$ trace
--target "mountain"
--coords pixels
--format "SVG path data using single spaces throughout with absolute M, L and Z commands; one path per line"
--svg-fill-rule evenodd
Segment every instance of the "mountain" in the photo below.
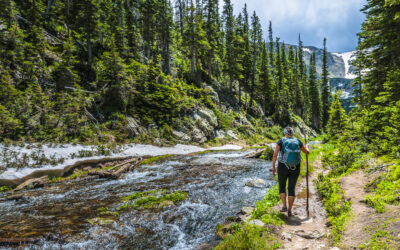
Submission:
M 353 106 L 352 100 L 354 97 L 354 89 L 352 85 L 355 76 L 356 69 L 351 63 L 356 59 L 355 55 L 356 51 L 351 51 L 347 52 L 339 53 L 332 52 L 328 52 L 327 58 L 328 60 L 328 67 L 331 89 L 332 93 L 336 90 L 342 90 L 341 98 L 342 104 L 346 111 L 349 111 Z M 322 75 L 322 63 L 323 49 L 310 46 L 306 46 L 303 48 L 304 54 L 304 58 L 307 65 L 308 66 L 311 54 L 315 52 L 316 56 L 317 71 L 318 75 Z

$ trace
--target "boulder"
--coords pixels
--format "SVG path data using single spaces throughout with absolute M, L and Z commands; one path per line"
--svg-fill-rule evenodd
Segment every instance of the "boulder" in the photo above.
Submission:
M 251 220 L 246 223 L 248 224 L 258 226 L 263 227 L 265 226 L 265 222 L 264 224 L 261 220 L 255 219 L 257 220 Z
M 236 140 L 238 140 L 239 139 L 237 135 L 234 131 L 230 130 L 228 130 L 227 133 L 227 135 L 231 137 Z
M 218 94 L 211 86 L 207 86 L 206 85 L 205 90 L 210 92 L 211 94 L 211 99 L 214 101 L 212 102 L 218 103 L 220 102 Z
M 311 232 L 306 232 L 303 230 L 296 230 L 295 233 L 298 237 L 299 236 L 303 238 L 310 239 L 318 239 L 324 236 L 324 235 L 317 230 L 315 230 Z
M 196 142 L 201 144 L 207 141 L 207 139 L 203 132 L 199 129 L 195 127 L 195 128 L 192 129 L 191 134 L 192 141 Z
M 206 120 L 207 120 L 208 123 L 214 127 L 216 127 L 218 124 L 217 118 L 213 111 L 205 108 L 201 108 L 203 109 L 198 110 L 198 112 L 197 112 L 200 117 Z
M 267 183 L 266 184 L 265 180 L 261 179 L 257 178 L 259 179 L 252 179 L 248 181 L 247 180 L 246 186 L 258 188 L 262 188 L 266 187 Z
M 285 232 L 282 233 L 282 238 L 285 240 L 292 241 L 292 237 L 291 233 Z
M 253 207 L 243 207 L 240 212 L 242 214 L 247 215 L 251 215 L 254 209 Z
M 222 138 L 226 137 L 227 133 L 223 130 L 216 130 L 215 133 L 215 138 Z
M 47 175 L 45 176 L 41 176 L 43 177 L 33 179 L 29 179 L 16 187 L 15 190 L 16 191 L 23 189 L 32 189 L 42 187 L 46 184 L 47 184 L 48 180 L 48 176 Z
M 138 136 L 144 134 L 145 132 L 144 128 L 140 126 L 139 122 L 135 119 L 131 117 L 127 117 L 127 123 L 126 128 L 129 134 L 129 137 L 133 138 Z
M 202 120 L 197 120 L 196 124 L 199 129 L 203 131 L 204 135 L 208 138 L 213 138 L 214 136 L 214 128 L 211 124 L 206 121 L 208 120 L 200 119 Z
M 172 132 L 173 136 L 182 141 L 189 142 L 190 140 L 190 136 L 188 134 L 181 131 L 173 130 Z

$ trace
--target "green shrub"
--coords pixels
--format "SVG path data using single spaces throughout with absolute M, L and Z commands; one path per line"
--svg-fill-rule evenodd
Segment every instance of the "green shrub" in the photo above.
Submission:
M 337 243 L 340 239 L 343 232 L 345 228 L 345 224 L 350 216 L 351 208 L 351 202 L 345 199 L 343 190 L 341 188 L 339 179 L 334 178 L 320 174 L 319 174 L 315 182 L 318 192 L 323 200 L 328 219 L 332 225 L 332 234 L 331 238 L 334 243 Z
M 224 238 L 222 242 L 214 249 L 218 250 L 239 249 L 245 250 L 250 249 L 279 249 L 280 245 L 275 238 L 271 236 L 271 232 L 270 232 L 262 227 L 253 225 L 241 225 L 236 228 L 235 233 Z

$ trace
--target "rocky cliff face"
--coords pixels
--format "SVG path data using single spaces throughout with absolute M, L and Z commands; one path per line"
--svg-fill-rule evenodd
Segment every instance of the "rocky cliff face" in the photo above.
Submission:
M 351 102 L 354 97 L 354 89 L 352 86 L 353 80 L 356 76 L 356 68 L 350 64 L 356 59 L 355 55 L 356 51 L 350 51 L 348 52 L 338 53 L 328 52 L 328 69 L 331 87 L 331 91 L 334 92 L 336 88 L 336 90 L 342 90 L 341 99 L 343 107 L 348 111 L 355 105 Z M 305 46 L 304 49 L 304 58 L 307 65 L 308 66 L 311 54 L 315 52 L 316 56 L 317 72 L 319 76 L 322 74 L 322 65 L 323 49 L 318 48 L 311 46 Z
M 352 79 L 356 78 L 355 73 L 356 68 L 350 64 L 355 58 L 355 51 L 348 51 L 350 52 L 336 53 L 328 52 L 328 69 L 330 78 L 341 78 Z M 322 74 L 322 63 L 323 49 L 318 48 L 310 46 L 306 46 L 304 49 L 304 55 L 305 61 L 308 67 L 310 56 L 314 51 L 316 54 L 317 73 L 320 75 Z

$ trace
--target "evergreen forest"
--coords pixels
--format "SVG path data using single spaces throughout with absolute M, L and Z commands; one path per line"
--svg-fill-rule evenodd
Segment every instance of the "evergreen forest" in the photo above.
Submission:
M 218 0 L 197 1 L 141 0 L 128 0 L 40 1 L 34 0 L 24 1 L 2 0 L 0 22 L 1 88 L 0 95 L 1 139 L 37 141 L 107 141 L 111 136 L 120 142 L 128 139 L 146 140 L 156 137 L 171 138 L 172 131 L 180 128 L 200 106 L 213 110 L 219 120 L 214 128 L 227 129 L 232 128 L 232 116 L 239 112 L 263 121 L 260 126 L 287 126 L 302 118 L 310 127 L 322 132 L 328 121 L 331 94 L 326 63 L 326 40 L 322 41 L 324 46 L 324 68 L 321 78 L 316 75 L 315 55 L 310 57 L 309 68 L 304 62 L 303 45 L 299 34 L 298 46 L 289 46 L 273 35 L 273 27 L 270 21 L 268 31 L 263 31 L 257 12 L 249 13 L 245 4 L 238 15 L 234 15 L 231 1 L 225 0 L 221 11 Z M 130 118 L 139 126 L 148 129 L 146 136 L 131 135 L 125 130 Z M 223 94 L 223 100 L 212 99 L 214 90 Z M 229 105 L 226 110 L 220 104 Z

